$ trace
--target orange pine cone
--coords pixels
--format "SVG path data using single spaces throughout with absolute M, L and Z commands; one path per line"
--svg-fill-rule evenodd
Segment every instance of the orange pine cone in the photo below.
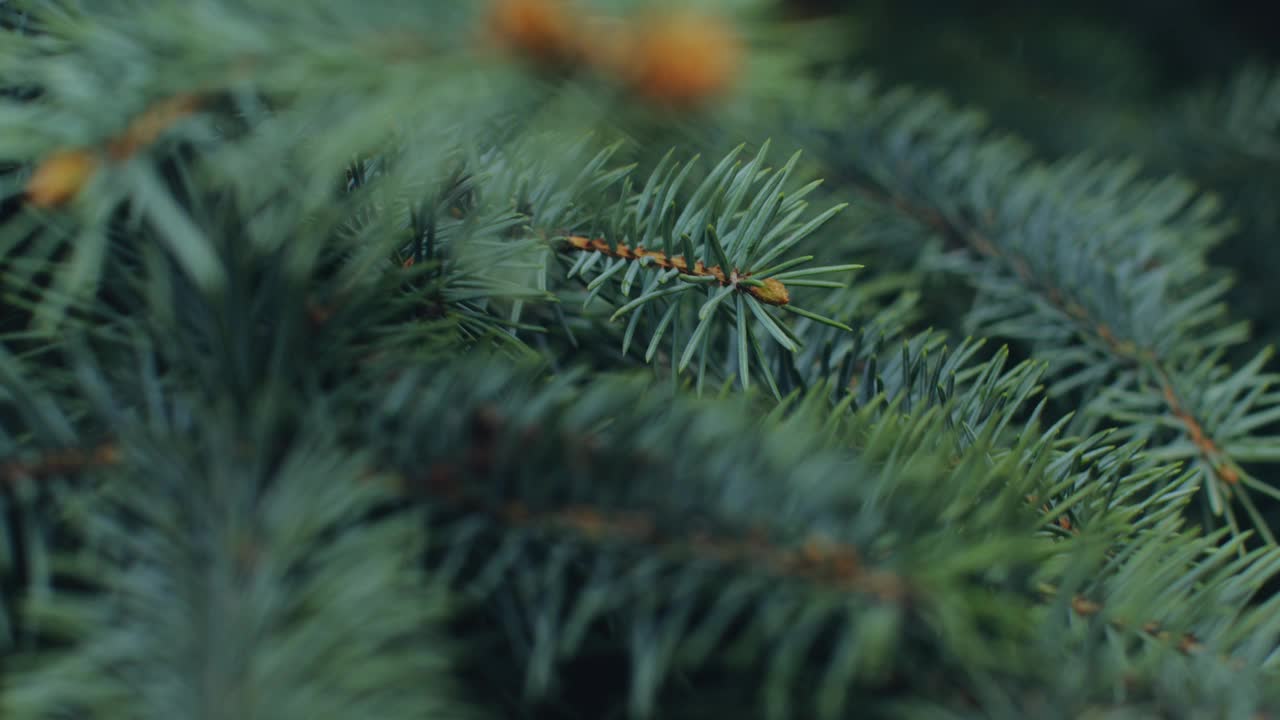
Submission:
M 567 62 L 578 54 L 575 29 L 567 3 L 563 0 L 495 0 L 489 16 L 491 33 L 500 46 L 539 62 L 553 64 Z
M 642 24 L 634 38 L 623 72 L 632 87 L 641 95 L 659 103 L 674 106 L 688 106 L 705 100 L 728 89 L 740 64 L 742 52 L 738 37 L 726 22 L 717 18 L 689 13 L 679 13 L 650 19 Z
M 26 185 L 26 196 L 29 202 L 39 207 L 52 207 L 60 205 L 68 201 L 76 195 L 90 179 L 98 167 L 97 157 L 88 150 L 80 149 L 59 151 L 46 159 L 39 165 Z

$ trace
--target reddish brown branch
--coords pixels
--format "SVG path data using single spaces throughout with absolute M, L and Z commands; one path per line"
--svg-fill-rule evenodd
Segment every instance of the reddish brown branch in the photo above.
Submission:
M 123 133 L 109 141 L 107 145 L 107 152 L 114 160 L 122 160 L 132 156 L 140 149 L 155 142 L 161 134 L 179 120 L 191 114 L 199 107 L 200 99 L 197 95 L 183 94 L 165 100 L 153 105 L 132 121 Z
M 1216 478 L 1229 485 L 1238 484 L 1240 477 L 1234 463 L 1211 437 L 1202 424 L 1185 406 L 1173 386 L 1166 363 L 1150 347 L 1140 347 L 1132 340 L 1118 337 L 1108 324 L 1093 317 L 1085 307 L 1046 278 L 1038 277 L 1024 259 L 1002 251 L 978 229 L 959 227 L 934 209 L 917 206 L 902 198 L 887 194 L 878 188 L 856 183 L 857 189 L 875 202 L 891 205 L 947 237 L 958 239 L 982 255 L 1005 262 L 1027 286 L 1042 293 L 1052 304 L 1099 340 L 1116 356 L 1135 365 L 1148 367 L 1158 379 L 1163 400 L 1201 456 L 1213 471 Z
M 867 566 L 857 548 L 814 537 L 796 547 L 779 545 L 761 528 L 749 528 L 740 534 L 696 530 L 691 533 L 662 533 L 657 517 L 641 512 L 607 509 L 584 504 L 541 510 L 532 508 L 520 501 L 497 502 L 480 498 L 466 490 L 462 478 L 493 472 L 498 432 L 508 428 L 508 420 L 493 407 L 478 408 L 472 419 L 470 442 L 460 449 L 461 459 L 451 463 L 437 463 L 414 484 L 418 490 L 471 511 L 480 512 L 510 526 L 535 526 L 573 534 L 596 541 L 622 541 L 658 548 L 670 549 L 723 563 L 753 567 L 779 576 L 810 581 L 835 589 L 868 594 L 886 602 L 905 603 L 912 594 L 908 582 L 898 575 Z M 605 465 L 600 443 L 590 436 L 567 435 L 561 439 L 568 461 L 585 467 Z M 543 430 L 534 426 L 517 431 L 524 446 L 543 441 Z M 628 463 L 651 463 L 648 456 L 634 455 Z
M 31 462 L 11 461 L 0 464 L 0 481 L 6 484 L 12 484 L 24 479 L 41 479 L 78 473 L 89 469 L 117 464 L 122 456 L 114 444 L 106 443 L 92 449 L 70 448 L 49 452 Z
M 28 202 L 39 207 L 58 207 L 76 196 L 104 164 L 104 156 L 114 162 L 126 160 L 141 149 L 153 143 L 176 122 L 195 111 L 199 103 L 198 96 L 188 94 L 174 97 L 156 104 L 137 117 L 118 135 L 107 140 L 101 149 L 85 147 L 64 149 L 50 154 L 35 169 L 24 190 Z
M 751 273 L 735 269 L 726 274 L 725 270 L 717 266 L 707 266 L 700 260 L 691 267 L 683 256 L 668 257 L 662 251 L 652 251 L 639 247 L 633 249 L 623 243 L 611 248 L 604 239 L 591 240 L 581 236 L 569 236 L 567 240 L 571 248 L 582 251 L 598 252 L 607 256 L 627 260 L 638 260 L 648 258 L 659 268 L 676 270 L 682 274 L 701 277 L 714 277 L 721 286 L 728 286 L 750 277 Z M 778 306 L 787 305 L 790 301 L 788 288 L 780 281 L 771 277 L 763 280 L 763 287 L 741 284 L 736 286 L 763 303 Z

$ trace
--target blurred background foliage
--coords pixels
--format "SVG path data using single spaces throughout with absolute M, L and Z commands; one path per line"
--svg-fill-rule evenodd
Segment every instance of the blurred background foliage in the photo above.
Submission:
M 745 60 L 714 23 L 650 31 L 628 56 L 599 36 L 516 18 L 504 37 L 538 67 L 435 62 L 472 41 L 468 3 L 230 0 L 166 4 L 28 2 L 81 13 L 57 31 L 74 40 L 27 44 L 28 65 L 0 55 L 0 77 L 45 81 L 48 117 L 9 102 L 0 131 L 2 221 L 0 281 L 13 281 L 0 374 L 4 475 L 31 492 L 2 508 L 0 639 L 27 655 L 1 674 L 0 717 L 172 717 L 204 702 L 208 717 L 467 717 L 461 695 L 508 717 L 704 717 L 708 701 L 728 717 L 761 712 L 803 714 L 814 701 L 835 718 L 869 707 L 891 717 L 1216 717 L 1279 706 L 1280 595 L 1260 590 L 1280 569 L 1280 547 L 1182 523 L 1198 488 L 1267 487 L 1259 530 L 1276 529 L 1279 395 L 1260 347 L 1280 341 L 1271 277 L 1280 267 L 1280 60 L 1270 15 L 1247 3 L 687 1 L 744 14 Z M 806 316 L 778 327 L 757 290 L 736 293 L 707 279 L 667 306 L 653 270 L 606 243 L 587 256 L 588 235 L 654 241 L 664 221 L 695 235 L 678 251 L 723 265 L 831 263 L 784 274 Z M 113 165 L 62 150 L 135 128 L 155 97 L 180 94 L 165 141 L 128 143 Z M 58 176 L 73 212 L 26 212 L 18 184 L 70 157 Z M 759 195 L 746 195 L 758 165 L 681 184 L 688 156 L 765 161 L 766 138 L 777 143 Z M 602 77 L 651 102 L 707 95 L 734 74 L 744 91 L 704 115 L 654 112 Z M 255 71 L 189 111 L 190 86 L 219 86 L 242 51 Z M 26 333 L 36 295 L 68 321 L 76 333 Z M 64 531 L 96 549 L 66 566 L 52 561 Z M 362 31 L 424 27 L 401 43 L 353 44 Z M 1211 190 L 1233 227 L 1224 242 L 1195 188 Z M 867 264 L 847 288 L 804 278 Z M 67 490 L 28 468 L 95 479 Z M 1217 267 L 1238 277 L 1220 314 Z M 107 439 L 93 454 L 32 456 Z M 828 183 L 783 187 L 792 167 Z M 806 191 L 817 217 L 792 233 Z M 830 84 L 794 82 L 796 61 Z M 646 0 L 583 0 L 611 12 Z M 595 154 L 605 134 L 629 141 Z
M 1218 196 L 1239 226 L 1229 241 L 1215 249 L 1210 259 L 1234 272 L 1238 281 L 1228 299 L 1236 317 L 1252 321 L 1254 341 L 1239 348 L 1239 358 L 1280 339 L 1280 314 L 1271 281 L 1280 268 L 1280 124 L 1280 7 L 1274 3 L 1197 0 L 1060 1 L 1016 2 L 1009 0 L 785 0 L 786 14 L 799 27 L 818 27 L 833 42 L 816 68 L 871 69 L 888 83 L 942 90 L 960 104 L 982 108 L 995 126 L 1022 136 L 1045 159 L 1082 155 L 1139 160 L 1142 171 L 1154 179 L 1178 173 Z

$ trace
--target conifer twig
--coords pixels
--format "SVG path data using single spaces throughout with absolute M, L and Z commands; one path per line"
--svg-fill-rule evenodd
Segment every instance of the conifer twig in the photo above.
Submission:
M 641 247 L 631 248 L 623 242 L 612 248 L 604 239 L 591 240 L 581 236 L 568 236 L 569 247 L 586 252 L 598 252 L 609 257 L 632 260 L 650 259 L 655 266 L 664 269 L 676 269 L 680 274 L 698 277 L 713 277 L 722 287 L 735 285 L 763 303 L 776 306 L 786 306 L 790 301 L 789 291 L 783 283 L 775 278 L 761 280 L 759 285 L 742 281 L 752 278 L 750 273 L 733 269 L 727 273 L 720 265 L 707 266 L 701 261 L 697 261 L 692 268 L 683 256 L 668 257 L 661 251 L 651 251 Z
M 1069 604 L 1072 612 L 1081 617 L 1087 618 L 1100 614 L 1104 609 L 1104 605 L 1078 593 L 1072 596 Z M 1176 648 L 1181 654 L 1190 655 L 1202 651 L 1204 647 L 1194 633 L 1186 632 L 1177 641 Z M 1144 634 L 1166 643 L 1172 640 L 1172 634 L 1163 628 L 1162 623 L 1152 621 L 1142 624 L 1140 629 Z M 1112 627 L 1122 631 L 1129 629 L 1130 625 L 1123 618 L 1112 618 L 1108 620 Z M 1057 595 L 1058 589 L 1045 583 L 1040 589 L 1046 597 L 1051 598 Z
M 35 206 L 50 207 L 61 205 L 76 196 L 102 165 L 102 153 L 113 162 L 126 161 L 140 150 L 156 142 L 162 134 L 178 121 L 194 112 L 199 107 L 200 99 L 197 95 L 182 94 L 157 103 L 133 119 L 121 133 L 107 140 L 100 149 L 78 148 L 60 150 L 45 158 L 37 167 L 26 187 L 25 196 Z
M 92 468 L 115 465 L 121 461 L 121 454 L 116 444 L 107 442 L 90 449 L 76 448 L 69 448 L 48 452 L 32 461 L 25 462 L 16 460 L 0 463 L 0 480 L 5 484 L 13 484 L 25 478 L 41 479 L 54 476 L 80 472 Z
M 660 532 L 656 517 L 637 512 L 604 509 L 580 503 L 549 510 L 535 510 L 518 501 L 498 502 L 479 498 L 467 492 L 460 478 L 492 471 L 493 441 L 499 429 L 507 425 L 508 420 L 492 407 L 481 407 L 472 415 L 470 441 L 460 452 L 466 459 L 452 463 L 438 463 L 413 482 L 411 488 L 501 520 L 511 526 L 536 526 L 571 531 L 585 538 L 596 540 L 620 540 L 675 549 L 718 562 L 747 565 L 781 576 L 814 582 L 832 588 L 872 595 L 883 602 L 908 603 L 914 593 L 906 579 L 893 573 L 868 567 L 856 547 L 811 537 L 797 547 L 787 547 L 772 541 L 762 529 L 749 529 L 740 537 L 697 530 L 687 535 Z M 601 450 L 593 437 L 565 437 L 569 452 L 588 461 Z M 545 438 L 536 426 L 522 431 L 521 440 L 532 447 Z M 642 456 L 630 462 L 646 462 Z
M 894 206 L 947 237 L 960 241 L 983 255 L 1005 262 L 1026 286 L 1041 293 L 1050 303 L 1095 337 L 1115 356 L 1134 366 L 1145 367 L 1158 379 L 1161 399 L 1182 426 L 1187 437 L 1212 470 L 1215 477 L 1226 485 L 1237 485 L 1241 479 L 1236 464 L 1206 430 L 1203 425 L 1187 407 L 1174 387 L 1167 364 L 1152 348 L 1139 346 L 1132 340 L 1118 337 L 1109 325 L 1091 316 L 1084 306 L 1045 278 L 1037 277 L 1025 260 L 1001 251 L 980 229 L 960 227 L 937 211 L 915 205 L 904 199 L 863 183 L 858 183 L 854 186 L 873 201 Z

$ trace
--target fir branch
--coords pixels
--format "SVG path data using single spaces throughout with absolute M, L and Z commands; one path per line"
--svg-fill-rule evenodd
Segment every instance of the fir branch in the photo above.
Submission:
M 1132 371 L 1122 384 L 1161 403 L 1164 413 L 1143 412 L 1143 428 L 1159 424 L 1161 413 L 1173 418 L 1198 461 L 1209 505 L 1235 526 L 1234 510 L 1222 497 L 1237 498 L 1267 541 L 1272 542 L 1271 530 L 1261 520 L 1245 486 L 1266 493 L 1270 489 L 1244 471 L 1235 455 L 1247 451 L 1232 427 L 1210 428 L 1209 415 L 1222 413 L 1187 396 L 1186 388 L 1194 384 L 1191 368 L 1219 354 L 1221 344 L 1240 340 L 1238 327 L 1214 323 L 1221 311 L 1211 304 L 1224 289 L 1209 279 L 1201 257 L 1211 232 L 1205 203 L 1194 203 L 1188 189 L 1174 183 L 1156 187 L 1161 193 L 1144 199 L 1133 181 L 1133 169 L 1066 162 L 1049 168 L 1036 163 L 1022 148 L 1006 140 L 992 139 L 979 119 L 958 112 L 936 97 L 899 92 L 877 97 L 865 82 L 845 95 L 855 106 L 873 109 L 865 127 L 853 131 L 862 154 L 835 175 L 867 200 L 906 215 L 974 253 L 974 262 L 949 261 L 950 268 L 962 270 L 979 290 L 989 290 L 970 316 L 988 331 L 1036 341 L 1046 337 L 1058 342 L 1043 349 L 1058 375 L 1074 361 L 1099 365 L 1057 380 L 1060 393 L 1092 378 L 1094 383 Z M 1079 217 L 1099 217 L 1100 208 L 1121 207 L 1103 191 L 1155 205 L 1159 212 L 1133 237 L 1094 221 L 1073 233 Z M 1263 394 L 1270 378 L 1255 373 L 1228 414 L 1234 418 L 1267 415 L 1275 400 Z M 1136 408 L 1118 406 L 1111 389 L 1086 404 L 1130 424 Z M 946 165 L 958 153 L 971 158 L 982 170 L 961 175 Z M 1027 233 L 1028 224 L 1049 222 L 1054 230 L 1033 237 Z M 1171 303 L 1172 287 L 1187 291 L 1186 299 Z M 1138 320 L 1139 313 L 1164 313 L 1156 322 Z M 1013 279 L 1011 284 L 989 271 L 993 266 Z M 931 107 L 935 117 L 922 112 L 913 103 Z M 873 148 L 874 137 L 894 138 Z M 1259 439 L 1270 448 L 1276 440 Z M 1129 426 L 1129 432 L 1152 433 Z M 930 175 L 940 165 L 948 170 Z
M 567 244 L 574 249 L 586 252 L 596 252 L 606 256 L 631 261 L 642 261 L 647 259 L 656 267 L 669 270 L 674 269 L 680 274 L 700 278 L 713 278 L 722 287 L 732 287 L 741 292 L 745 292 L 765 304 L 778 306 L 787 305 L 790 301 L 790 295 L 786 286 L 775 278 L 764 277 L 759 285 L 746 283 L 754 274 L 750 272 L 739 272 L 736 268 L 727 273 L 720 265 L 706 266 L 700 259 L 691 268 L 683 256 L 668 257 L 662 251 L 649 251 L 640 246 L 633 250 L 623 243 L 612 246 L 602 238 L 593 240 L 580 236 L 571 236 L 566 237 Z
M 472 466 L 436 464 L 425 478 L 404 477 L 400 481 L 409 492 L 421 491 L 425 497 L 446 500 L 450 505 L 488 516 L 511 530 L 553 531 L 596 545 L 623 543 L 633 551 L 661 553 L 672 557 L 685 556 L 692 562 L 711 562 L 761 572 L 790 581 L 804 581 L 832 591 L 865 594 L 887 603 L 908 604 L 912 592 L 903 577 L 868 566 L 856 547 L 816 536 L 793 548 L 771 543 L 762 529 L 746 536 L 700 531 L 688 537 L 659 534 L 655 515 L 581 505 L 532 512 L 516 500 L 500 506 L 488 504 L 477 498 L 467 499 L 460 478 L 483 469 Z M 483 457 L 489 450 L 474 446 L 466 452 Z M 540 440 L 535 433 L 529 438 L 531 442 Z
M 1175 130 L 1194 135 L 1197 143 L 1210 142 L 1217 152 L 1207 155 L 1200 161 L 1219 166 L 1234 166 L 1247 161 L 1260 168 L 1275 168 L 1280 161 L 1280 69 L 1252 63 L 1238 70 L 1223 85 L 1203 88 L 1182 99 L 1175 105 L 1171 124 Z
M 0 154 L 21 160 L 71 147 L 58 174 L 77 197 L 52 214 L 32 202 L 0 227 L 4 277 L 21 285 L 22 313 L 33 298 L 66 303 L 65 334 L 0 336 L 0 715 L 12 717 L 225 714 L 295 718 L 469 716 L 472 709 L 517 716 L 748 717 L 1241 715 L 1276 710 L 1280 599 L 1259 594 L 1280 572 L 1280 549 L 1248 547 L 1248 533 L 1189 531 L 1183 513 L 1199 486 L 1252 507 L 1246 490 L 1279 494 L 1239 465 L 1280 460 L 1280 443 L 1262 434 L 1280 418 L 1267 352 L 1233 369 L 1221 359 L 1246 333 L 1224 317 L 1205 253 L 1224 233 L 1215 209 L 1181 181 L 1145 182 L 1137 165 L 1076 158 L 1045 166 L 1015 142 L 991 140 L 983 119 L 913 92 L 871 93 L 863 83 L 807 89 L 753 65 L 777 92 L 744 123 L 727 111 L 692 148 L 689 133 L 660 161 L 652 137 L 580 75 L 491 64 L 471 47 L 479 5 L 206 0 L 138 11 L 133 2 L 28 3 L 39 37 L 1 33 L 0 82 L 40 85 L 34 104 L 0 104 Z M 840 229 L 828 225 L 843 205 L 805 218 L 819 183 L 789 187 L 802 157 L 768 168 L 768 145 L 720 154 L 710 171 L 679 159 L 772 132 L 834 140 L 832 198 L 857 200 Z M 1028 344 L 1032 355 L 913 329 L 946 314 L 917 301 L 939 268 L 962 271 L 978 291 L 968 327 Z M 644 176 L 583 130 L 620 128 Z M 635 346 L 674 381 L 657 389 L 650 369 L 618 377 Z M 848 288 L 820 277 L 866 259 L 876 274 Z M 1237 88 L 1250 119 L 1272 120 L 1257 83 Z M 475 657 L 466 692 L 455 692 L 456 661 Z M 677 391 L 685 369 L 715 400 Z M 211 267 L 225 270 L 225 288 L 192 282 Z M 512 0 L 516 20 L 555 4 Z M 778 402 L 733 390 L 765 382 Z M 917 252 L 940 237 L 948 257 Z M 532 28 L 504 25 L 508 43 Z
M 113 443 L 104 443 L 88 450 L 73 448 L 44 453 L 36 459 L 27 461 L 9 460 L 0 464 L 0 484 L 14 484 L 22 480 L 77 475 L 84 472 L 117 464 L 121 459 L 119 448 Z
M 387 448 L 405 459 L 396 465 L 426 467 L 416 488 L 428 499 L 443 503 L 442 511 L 482 515 L 499 536 L 515 533 L 523 540 L 511 542 L 564 547 L 587 566 L 618 553 L 650 555 L 643 549 L 653 542 L 674 541 L 662 563 L 672 562 L 670 582 L 679 582 L 677 569 L 685 562 L 715 562 L 717 567 L 732 567 L 745 558 L 755 559 L 738 567 L 738 572 L 758 572 L 780 580 L 810 582 L 815 578 L 773 573 L 774 546 L 779 558 L 805 557 L 808 533 L 792 531 L 815 524 L 800 517 L 776 525 L 753 510 L 747 511 L 765 531 L 755 531 L 707 507 L 709 528 L 726 527 L 733 533 L 723 537 L 712 531 L 706 544 L 693 542 L 672 510 L 644 510 L 652 503 L 682 511 L 687 506 L 681 496 L 698 493 L 697 466 L 723 467 L 721 458 L 735 458 L 734 482 L 750 484 L 753 493 L 768 493 L 778 474 L 757 455 L 742 457 L 747 444 L 713 449 L 698 443 L 667 444 L 697 431 L 683 429 L 683 403 L 679 396 L 656 402 L 645 399 L 642 384 L 618 397 L 618 387 L 580 394 L 567 391 L 516 391 L 488 381 L 486 389 L 437 377 L 438 389 L 415 392 L 419 403 L 473 409 L 449 416 L 445 436 L 432 439 L 433 451 Z M 949 456 L 966 446 L 947 466 L 957 479 L 1013 467 L 1042 478 L 1044 491 L 1054 498 L 1063 487 L 1075 495 L 1061 500 L 1079 519 L 1079 531 L 1052 541 L 1056 559 L 1047 562 L 1043 576 L 1068 574 L 1063 590 L 1070 596 L 1098 597 L 1092 585 L 1109 584 L 1119 606 L 1133 607 L 1132 592 L 1147 593 L 1177 582 L 1173 564 L 1150 560 L 1164 552 L 1179 559 L 1214 547 L 1217 537 L 1192 545 L 1167 532 L 1127 533 L 1144 522 L 1168 529 L 1189 495 L 1167 492 L 1169 468 L 1125 467 L 1134 460 L 1139 444 L 1115 448 L 1098 447 L 1099 440 L 1064 443 L 1071 449 L 1060 456 L 1050 450 L 1051 443 L 1030 432 L 1010 434 L 1021 438 L 1019 446 L 1002 451 L 991 445 L 997 425 L 987 426 L 973 445 L 962 443 L 963 429 L 935 423 L 947 415 L 922 408 L 907 418 L 875 405 L 864 409 L 844 432 L 802 433 L 811 411 L 824 416 L 825 394 L 818 391 L 788 409 L 794 425 L 768 423 L 771 431 L 794 443 L 825 435 L 840 445 L 843 437 L 857 438 L 852 447 L 865 458 L 883 458 L 900 471 L 911 466 L 914 442 L 942 440 Z M 1131 630 L 1156 637 L 1168 627 L 1213 626 L 1218 612 L 1230 615 L 1244 599 L 1238 586 L 1206 580 L 1204 588 L 1177 585 L 1189 594 L 1164 610 L 1160 628 L 1149 625 Z M 934 522 L 951 529 L 980 527 L 977 517 L 1010 500 L 954 487 Z M 910 612 L 930 613 L 944 590 L 904 566 L 885 565 L 910 588 Z M 587 597 L 631 597 L 627 580 L 603 577 L 583 590 Z M 515 554 L 501 560 L 502 574 L 542 577 L 541 572 Z M 682 473 L 661 487 L 634 487 L 627 482 L 630 472 L 651 479 L 677 466 Z M 397 411 L 395 424 L 416 427 L 436 416 L 420 406 Z M 573 475 L 555 488 L 545 487 L 544 465 L 573 467 Z M 847 574 L 853 557 L 874 558 L 854 542 L 855 553 L 818 554 L 842 562 Z M 1224 568 L 1235 549 L 1230 545 L 1215 549 L 1206 564 Z M 1260 572 L 1274 572 L 1273 551 L 1250 558 Z M 499 577 L 497 566 L 487 564 L 480 585 L 492 592 Z M 1114 543 L 1117 555 L 1103 554 L 1099 563 L 1092 550 L 1102 538 Z M 980 561 L 935 558 L 937 570 Z M 646 420 L 654 412 L 666 418 L 663 431 L 656 431 Z M 569 590 L 557 580 L 544 591 L 559 596 Z M 1075 603 L 1085 616 L 1103 611 L 1082 601 Z M 579 486 L 572 477 L 611 478 Z M 784 501 L 759 498 L 748 505 L 782 505 Z M 815 478 L 803 482 L 808 489 L 825 486 Z M 1217 589 L 1226 591 L 1217 601 L 1205 601 Z M 554 613 L 557 617 L 576 616 L 575 611 L 564 609 Z M 1278 630 L 1274 617 L 1267 621 L 1268 633 Z M 1044 522 L 1036 513 L 1027 513 L 1027 521 Z M 1220 645 L 1195 633 L 1207 647 Z M 784 545 L 774 545 L 770 537 L 786 538 Z M 835 540 L 834 550 L 844 546 L 837 533 Z M 953 483 L 929 486 L 936 492 Z M 879 512 L 890 512 L 888 505 L 877 505 Z M 1017 498 L 1018 506 L 1025 507 L 1026 497 Z M 1091 588 L 1077 590 L 1083 580 Z M 877 537 L 869 528 L 864 538 Z M 521 408 L 539 407 L 533 414 Z M 814 463 L 804 475 L 819 469 Z M 1200 619 L 1187 621 L 1187 612 Z M 557 403 L 549 397 L 564 394 Z M 923 502 L 920 497 L 902 502 Z
M 697 359 L 697 385 L 701 388 L 707 373 L 709 348 L 723 342 L 736 348 L 729 365 L 721 371 L 723 377 L 735 376 L 743 389 L 757 376 L 781 399 L 772 353 L 762 350 L 757 339 L 760 327 L 774 342 L 768 346 L 796 353 L 802 344 L 788 325 L 767 312 L 772 306 L 848 333 L 853 329 L 845 323 L 795 305 L 790 286 L 843 287 L 837 283 L 812 280 L 813 275 L 849 272 L 862 266 L 848 264 L 796 269 L 814 259 L 808 255 L 788 261 L 781 256 L 817 231 L 845 207 L 841 203 L 807 221 L 800 220 L 808 205 L 805 199 L 819 185 L 814 181 L 791 193 L 785 187 L 798 162 L 798 153 L 776 172 L 764 166 L 770 143 L 765 142 L 749 163 L 736 162 L 741 146 L 726 154 L 682 202 L 679 194 L 698 158 L 682 165 L 668 152 L 636 195 L 630 192 L 629 178 L 611 174 L 605 177 L 623 179 L 622 198 L 613 209 L 599 210 L 592 221 L 570 224 L 603 226 L 603 230 L 586 235 L 570 232 L 557 235 L 559 249 L 578 254 L 565 277 L 595 273 L 587 283 L 584 307 L 616 283 L 619 292 L 609 299 L 617 309 L 610 319 L 631 315 L 623 340 L 623 352 L 650 326 L 645 362 L 652 360 L 657 341 L 667 339 L 677 375 Z M 631 295 L 641 270 L 649 268 L 638 295 Z M 557 217 L 556 212 L 537 208 L 533 216 Z M 718 316 L 728 316 L 727 328 L 717 327 Z M 591 165 L 603 166 L 598 155 Z M 578 178 L 592 176 L 586 169 Z
M 0 679 L 0 707 L 6 718 L 34 718 L 67 713 L 89 718 L 174 716 L 204 713 L 212 717 L 258 715 L 285 718 L 339 718 L 373 713 L 383 717 L 470 716 L 457 695 L 449 644 L 440 629 L 447 614 L 447 595 L 413 567 L 422 547 L 412 516 L 376 517 L 388 494 L 378 483 L 357 482 L 360 458 L 340 458 L 318 447 L 294 449 L 273 475 L 254 467 L 253 451 L 226 453 L 229 464 L 211 463 L 201 451 L 174 458 L 174 442 L 165 449 L 129 447 L 132 458 L 148 456 L 153 463 L 145 470 L 133 464 L 94 473 L 105 481 L 96 497 L 67 502 L 64 532 L 77 535 L 84 549 L 79 557 L 60 559 L 63 584 L 29 598 L 21 618 L 25 633 L 40 643 L 7 665 Z M 64 588 L 68 582 L 78 583 L 80 593 Z
M 126 161 L 144 148 L 155 143 L 165 131 L 182 119 L 192 114 L 199 106 L 201 98 L 193 95 L 180 95 L 155 104 L 134 118 L 124 130 L 106 140 L 95 150 L 81 148 L 60 150 L 40 163 L 27 183 L 25 194 L 28 201 L 37 207 L 55 207 L 70 201 L 89 183 L 101 164 L 103 154 L 114 163 Z
M 882 202 L 888 197 L 893 206 L 909 213 L 947 237 L 960 238 L 981 255 L 1004 264 L 1032 291 L 1038 293 L 1062 313 L 1073 320 L 1081 333 L 1086 334 L 1110 351 L 1112 355 L 1135 367 L 1148 369 L 1158 380 L 1157 388 L 1169 410 L 1182 425 L 1186 435 L 1213 470 L 1216 479 L 1226 485 L 1238 485 L 1240 478 L 1239 467 L 1206 432 L 1205 428 L 1185 406 L 1174 387 L 1168 361 L 1161 358 L 1152 346 L 1139 346 L 1132 340 L 1121 337 L 1104 321 L 1093 316 L 1084 306 L 1055 284 L 1052 278 L 1035 273 L 1025 260 L 1004 252 L 983 232 L 948 220 L 936 209 L 914 206 L 903 198 L 888 196 L 884 189 L 854 184 L 870 197 Z

